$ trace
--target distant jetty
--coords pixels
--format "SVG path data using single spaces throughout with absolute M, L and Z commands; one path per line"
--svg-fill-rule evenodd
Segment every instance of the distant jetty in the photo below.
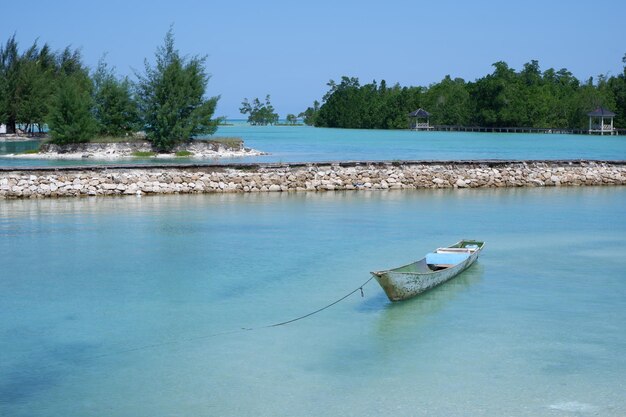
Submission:
M 0 168 L 0 198 L 44 198 L 117 195 L 144 195 L 190 193 L 221 193 L 357 191 L 417 189 L 534 187 L 597 186 L 626 185 L 626 161 L 372 161 L 275 164 L 201 164 L 137 165 L 133 166 L 47 167 L 22 169 Z
M 522 127 L 491 127 L 467 126 L 431 125 L 428 130 L 433 131 L 460 132 L 502 133 L 520 133 L 543 134 L 572 134 L 587 135 L 591 134 L 588 129 L 554 128 L 544 128 Z M 626 129 L 613 129 L 612 133 L 616 135 L 626 135 Z

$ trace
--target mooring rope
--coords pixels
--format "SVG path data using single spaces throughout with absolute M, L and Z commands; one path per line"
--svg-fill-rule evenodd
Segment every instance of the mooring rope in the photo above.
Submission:
M 81 358 L 81 360 L 97 359 L 117 355 L 150 349 L 154 349 L 162 347 L 178 345 L 185 342 L 190 342 L 243 332 L 277 327 L 289 324 L 309 317 L 327 309 L 335 305 L 349 297 L 355 293 L 360 291 L 362 297 L 364 296 L 363 287 L 369 283 L 374 278 L 371 277 L 361 285 L 335 301 L 325 306 L 314 311 L 287 321 L 280 322 L 268 325 L 250 328 L 242 327 L 238 329 L 209 334 L 201 336 L 197 336 L 162 342 L 133 347 L 110 352 Z
M 349 293 L 337 300 L 319 309 L 312 312 L 296 318 L 286 321 L 256 328 L 256 329 L 277 327 L 295 322 L 311 316 L 331 307 L 347 298 L 358 291 L 362 292 L 361 293 L 361 297 L 365 296 L 363 292 L 363 287 L 373 279 L 373 275 L 365 282 L 359 287 L 358 287 Z M 254 328 L 249 330 L 255 330 Z

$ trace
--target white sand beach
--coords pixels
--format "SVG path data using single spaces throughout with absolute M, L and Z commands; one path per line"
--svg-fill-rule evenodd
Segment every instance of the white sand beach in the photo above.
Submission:
M 264 155 L 268 153 L 244 147 L 242 141 L 240 146 L 228 146 L 222 143 L 214 141 L 195 141 L 178 146 L 171 152 L 164 153 L 154 152 L 149 142 L 143 142 L 103 143 L 89 143 L 62 145 L 44 144 L 39 153 L 30 153 L 8 154 L 3 157 L 26 159 L 60 159 L 67 160 L 80 159 L 109 160 L 139 158 L 155 158 L 164 159 L 182 157 L 177 152 L 185 152 L 184 158 L 207 159 L 231 158 Z

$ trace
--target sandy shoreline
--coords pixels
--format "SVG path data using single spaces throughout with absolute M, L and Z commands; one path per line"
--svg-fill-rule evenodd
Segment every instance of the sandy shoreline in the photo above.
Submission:
M 0 142 L 17 142 L 32 141 L 36 141 L 43 140 L 43 138 L 39 136 L 26 136 L 14 134 L 0 134 Z
M 160 153 L 153 156 L 135 156 L 130 154 L 110 153 L 95 153 L 91 154 L 79 153 L 58 153 L 54 152 L 48 153 L 26 154 L 7 154 L 2 156 L 7 158 L 45 160 L 82 160 L 86 159 L 99 160 L 110 160 L 147 159 L 179 159 L 183 158 L 198 159 L 209 159 L 232 158 L 252 156 L 267 155 L 267 153 L 253 149 L 245 148 L 244 150 L 238 151 L 223 151 L 196 153 L 192 155 L 182 157 L 178 156 L 174 153 Z
M 243 141 L 228 145 L 218 141 L 202 141 L 198 140 L 176 146 L 170 153 L 155 153 L 150 143 L 145 141 L 110 143 L 86 143 L 59 145 L 47 143 L 42 145 L 39 153 L 4 154 L 3 157 L 20 159 L 47 160 L 83 160 L 87 159 L 98 160 L 125 160 L 141 158 L 170 159 L 180 159 L 181 157 L 193 159 L 209 159 L 232 158 L 265 155 L 268 153 L 244 147 Z M 176 155 L 177 152 L 182 152 L 186 155 Z

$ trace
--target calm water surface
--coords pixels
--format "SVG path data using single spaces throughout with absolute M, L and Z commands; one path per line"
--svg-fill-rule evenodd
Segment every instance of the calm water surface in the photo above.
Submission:
M 428 132 L 344 129 L 327 129 L 307 127 L 266 126 L 262 127 L 238 123 L 232 126 L 221 126 L 215 136 L 244 138 L 245 146 L 271 153 L 270 155 L 232 159 L 206 160 L 202 162 L 297 162 L 351 160 L 446 160 L 469 159 L 581 159 L 626 160 L 626 136 L 604 136 L 541 134 L 474 133 L 456 132 Z M 88 160 L 60 161 L 13 159 L 1 156 L 5 154 L 20 152 L 37 147 L 37 142 L 0 142 L 0 166 L 67 165 L 120 163 L 120 161 L 92 161 Z M 134 158 L 121 163 L 171 163 L 198 162 L 197 159 L 178 158 L 174 160 Z
M 626 416 L 626 256 L 626 187 L 594 188 L 474 190 L 233 195 L 202 195 L 0 202 L 0 352 L 0 415 L 13 417 L 66 416 L 564 416 Z M 458 278 L 413 300 L 391 304 L 374 281 L 365 286 L 363 299 L 358 293 L 322 313 L 286 326 L 249 331 L 242 330 L 288 320 L 321 307 L 355 289 L 369 278 L 369 271 L 399 265 L 418 258 L 435 247 L 461 238 L 483 239 L 488 243 L 478 263 Z

